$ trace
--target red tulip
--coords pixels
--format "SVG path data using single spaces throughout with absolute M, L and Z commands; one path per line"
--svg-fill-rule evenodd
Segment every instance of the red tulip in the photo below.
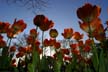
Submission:
M 40 24 L 39 28 L 43 31 L 46 31 L 54 26 L 54 25 L 53 21 L 49 20 L 45 19 L 47 20 L 44 20 L 44 22 Z
M 93 37 L 94 36 L 96 40 L 101 41 L 103 41 L 106 37 L 103 25 L 101 23 L 93 33 Z
M 16 51 L 16 47 L 15 46 L 11 46 L 10 48 L 10 52 L 15 52 Z
M 6 47 L 6 43 L 3 39 L 1 40 L 0 41 L 0 48 Z
M 49 41 L 49 45 L 52 46 L 56 43 L 56 39 L 50 39 Z
M 87 45 L 83 48 L 84 52 L 90 52 L 91 48 L 89 45 Z
M 73 33 L 73 34 L 72 38 L 78 41 L 83 38 L 83 34 L 78 33 L 80 32 L 77 32 Z
M 39 28 L 40 24 L 42 24 L 45 19 L 48 19 L 43 15 L 36 15 L 33 20 L 33 23 L 37 26 L 38 26 Z
M 77 14 L 78 18 L 82 20 L 84 22 L 88 22 L 86 23 L 90 22 L 95 19 L 98 18 L 99 14 L 100 16 L 101 8 L 98 6 L 94 5 L 94 6 L 89 3 L 86 3 L 85 5 L 77 9 Z
M 61 43 L 60 42 L 56 42 L 54 45 L 54 49 L 55 48 L 57 49 L 61 47 Z
M 73 29 L 71 28 L 66 28 L 65 30 L 64 28 L 64 33 L 62 33 L 62 36 L 66 39 L 70 39 L 72 37 L 73 33 Z
M 8 31 L 10 24 L 7 22 L 0 22 L 0 33 L 6 33 Z
M 31 29 L 30 31 L 30 35 L 36 38 L 38 35 L 38 33 L 36 29 Z
M 90 34 L 92 34 L 92 32 L 93 32 L 100 26 L 101 22 L 102 21 L 98 18 L 88 23 L 84 22 L 83 23 L 79 22 L 80 28 L 86 32 Z
M 34 21 L 33 19 L 34 24 L 38 27 L 43 31 L 47 31 L 48 29 L 52 28 L 54 24 L 53 21 L 49 20 L 48 19 L 48 18 L 43 15 L 37 15 L 36 17 L 35 15 Z
M 69 49 L 63 48 L 62 47 L 61 51 L 63 55 L 65 55 L 63 54 L 69 55 L 70 52 Z
M 8 29 L 7 34 L 8 37 L 11 38 L 15 37 L 15 36 L 23 31 L 26 27 L 26 25 L 23 20 L 18 20 L 17 22 L 15 18 L 14 24 Z
M 50 43 L 48 39 L 45 39 L 43 43 L 45 47 L 49 46 L 50 44 L 48 43 Z

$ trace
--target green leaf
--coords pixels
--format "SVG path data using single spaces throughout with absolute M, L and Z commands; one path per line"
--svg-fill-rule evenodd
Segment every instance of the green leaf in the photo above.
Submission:
M 35 64 L 39 63 L 40 58 L 38 52 L 34 51 L 33 60 L 33 65 L 37 65 Z
M 103 51 L 102 49 L 100 55 L 99 59 L 100 63 L 99 64 L 99 72 L 108 72 L 106 71 L 105 70 L 105 60 L 103 52 Z
M 48 62 L 46 56 L 43 56 L 41 62 L 40 61 L 41 69 L 41 70 L 48 71 L 49 67 L 48 69 Z
M 60 72 L 61 66 L 63 62 L 62 59 L 62 55 L 59 51 L 59 53 L 57 53 L 57 60 L 55 62 L 54 68 L 54 72 Z
M 92 57 L 92 59 L 93 65 L 96 71 L 97 72 L 98 72 L 99 63 L 97 55 L 94 53 Z
M 61 66 L 61 62 L 57 61 L 56 62 L 54 66 L 54 72 L 60 72 Z
M 31 64 L 28 64 L 28 68 L 29 72 L 34 72 L 33 68 L 33 64 L 29 63 Z
M 0 56 L 0 68 L 4 69 L 9 68 L 10 64 L 10 57 L 6 56 Z
M 94 45 L 93 48 L 93 53 L 92 60 L 95 71 L 98 72 L 99 66 L 99 61 L 97 49 Z
M 32 65 L 33 63 L 33 68 L 34 72 L 35 70 L 39 69 L 40 63 L 39 65 L 40 61 L 40 58 L 38 52 L 34 51 L 33 60 Z M 36 69 L 36 68 L 37 68 L 38 69 Z
M 67 65 L 66 68 L 66 72 L 71 72 L 72 70 L 72 63 L 71 63 Z

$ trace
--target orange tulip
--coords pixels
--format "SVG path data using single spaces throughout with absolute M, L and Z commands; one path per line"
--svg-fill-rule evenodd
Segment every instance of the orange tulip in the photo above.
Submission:
M 65 55 L 63 54 L 69 55 L 70 52 L 69 49 L 63 48 L 62 47 L 61 51 L 63 55 Z
M 99 14 L 100 16 L 101 8 L 98 6 L 94 5 L 94 6 L 89 3 L 86 3 L 85 5 L 79 8 L 78 7 L 77 14 L 78 18 L 85 22 L 88 22 L 86 23 L 90 22 L 95 19 L 98 18 Z
M 26 48 L 24 47 L 19 47 L 18 50 L 20 52 L 26 52 Z
M 70 51 L 72 52 L 72 53 L 76 55 L 80 55 L 80 51 L 78 49 L 74 49 Z
M 49 20 L 45 19 L 47 20 L 44 20 L 44 22 L 40 24 L 39 28 L 43 31 L 46 31 L 54 26 L 54 25 L 53 21 Z
M 56 43 L 56 39 L 50 39 L 49 41 L 49 45 L 52 46 Z
M 0 35 L 0 48 L 5 47 L 6 47 L 6 43 L 3 39 L 3 37 L 4 36 Z
M 62 36 L 66 39 L 70 39 L 72 37 L 73 33 L 73 29 L 71 28 L 66 28 L 65 30 L 64 28 L 64 33 L 62 33 Z
M 16 51 L 16 47 L 15 46 L 11 46 L 10 48 L 10 52 L 15 52 Z
M 0 48 L 6 47 L 6 43 L 2 38 L 0 41 Z
M 106 37 L 103 25 L 101 23 L 93 33 L 93 37 L 94 36 L 96 40 L 101 41 L 103 41 Z
M 89 23 L 84 22 L 82 23 L 79 21 L 80 28 L 85 31 L 85 32 L 90 33 L 94 32 L 96 28 L 99 28 L 97 27 L 101 24 L 101 20 L 98 18 L 95 19 Z
M 7 33 L 7 37 L 10 38 L 12 38 L 16 36 L 18 34 L 14 34 L 12 28 L 8 29 Z
M 30 35 L 36 38 L 38 35 L 38 31 L 37 33 L 36 29 L 31 29 L 30 31 Z
M 91 48 L 89 45 L 86 45 L 83 49 L 84 52 L 90 52 Z
M 86 32 L 88 33 L 89 31 L 89 27 L 87 23 L 83 23 L 79 22 L 80 28 Z
M 77 49 L 78 48 L 78 44 L 74 43 L 76 44 L 70 44 L 71 49 Z
M 28 53 L 32 53 L 32 47 L 31 46 L 27 46 L 26 49 L 27 54 Z
M 18 34 L 22 32 L 26 27 L 26 25 L 23 20 L 18 20 L 17 22 L 15 18 L 14 23 L 8 30 L 7 35 L 9 38 L 13 38 L 14 37 Z
M 79 42 L 78 40 L 78 45 L 79 47 L 83 47 L 84 45 L 83 41 L 81 39 Z
M 15 18 L 14 24 L 11 26 L 14 30 L 15 30 L 19 32 L 22 32 L 26 27 L 27 26 L 26 23 L 25 24 L 23 20 L 18 20 L 17 22 Z
M 7 22 L 0 22 L 0 33 L 6 33 L 8 31 L 10 24 Z
M 51 29 L 49 33 L 50 37 L 55 38 L 58 36 L 58 31 L 55 29 Z
M 45 39 L 43 43 L 45 47 L 49 46 L 49 40 L 47 39 Z
M 61 47 L 61 43 L 60 42 L 56 42 L 54 45 L 54 49 L 55 48 L 57 49 Z
M 89 39 L 88 38 L 85 42 L 85 45 L 91 46 L 94 42 L 93 40 Z
M 38 48 L 35 50 L 39 53 L 37 54 L 42 54 L 42 48 Z
M 78 48 L 78 44 L 74 43 L 76 44 L 72 44 L 70 45 L 71 49 L 71 52 L 76 55 L 80 55 L 80 52 Z
M 16 58 L 22 57 L 26 54 L 23 52 L 19 52 L 16 54 Z
M 35 47 L 37 51 L 37 47 L 38 49 L 40 45 L 40 42 L 37 40 L 35 40 Z
M 80 32 L 77 32 L 73 33 L 73 34 L 72 38 L 78 41 L 83 38 L 83 34 L 78 33 Z
M 48 18 L 43 15 L 39 15 L 35 16 L 35 17 L 33 21 L 35 25 L 39 27 L 42 31 L 46 31 L 51 28 L 52 28 L 54 24 L 53 21 L 49 20 L 48 19 Z
M 33 20 L 33 23 L 37 26 L 38 26 L 39 28 L 40 24 L 44 23 L 42 22 L 48 19 L 49 18 L 47 18 L 43 15 L 36 15 Z
M 26 40 L 27 44 L 33 44 L 35 41 L 33 37 L 32 36 L 28 36 Z

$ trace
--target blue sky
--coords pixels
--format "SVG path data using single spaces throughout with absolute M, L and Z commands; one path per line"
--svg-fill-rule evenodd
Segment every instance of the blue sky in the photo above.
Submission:
M 82 7 L 80 6 L 84 5 L 85 2 L 89 2 L 93 4 L 100 5 L 101 8 L 102 6 L 102 9 L 100 17 L 102 19 L 102 23 L 106 23 L 105 22 L 108 18 L 108 0 L 48 0 L 50 1 L 47 8 L 44 9 L 44 11 L 37 12 L 37 14 L 43 14 L 49 18 L 49 19 L 53 20 L 55 24 L 53 28 L 56 28 L 58 30 L 59 34 L 58 40 L 59 39 L 63 39 L 63 37 L 61 35 L 62 31 L 63 33 L 64 28 L 69 28 L 71 27 L 75 30 L 73 31 L 78 31 L 82 33 L 84 32 L 79 28 L 79 24 L 78 23 L 79 19 L 77 17 L 76 12 L 77 8 Z M 19 6 L 14 4 L 10 5 L 8 5 L 5 3 L 1 1 L 0 2 L 0 21 L 5 21 L 3 22 L 9 21 L 7 22 L 13 23 L 14 18 L 21 19 L 23 19 L 27 24 L 28 25 L 25 31 L 23 32 L 28 33 L 31 28 L 35 28 L 36 27 L 32 24 L 34 23 L 32 22 L 35 15 L 32 11 L 27 9 L 24 7 L 19 7 Z M 48 35 L 48 30 L 45 34 L 46 38 Z

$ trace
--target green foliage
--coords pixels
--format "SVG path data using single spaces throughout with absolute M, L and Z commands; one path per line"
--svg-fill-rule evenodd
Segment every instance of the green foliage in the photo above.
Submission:
M 100 55 L 99 58 L 99 72 L 107 72 L 105 68 L 105 62 L 103 50 L 101 49 Z

